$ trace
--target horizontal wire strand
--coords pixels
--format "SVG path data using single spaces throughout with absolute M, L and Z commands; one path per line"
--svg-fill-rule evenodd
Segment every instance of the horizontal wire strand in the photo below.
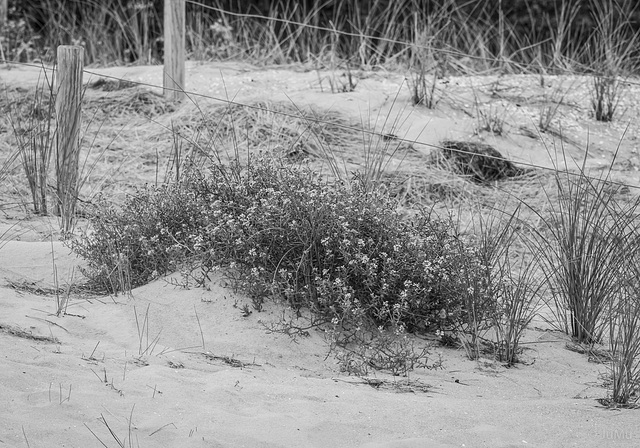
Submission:
M 207 99 L 230 105 L 234 105 L 260 111 L 267 112 L 291 118 L 302 119 L 318 124 L 327 124 L 348 130 L 375 136 L 383 137 L 387 134 L 378 131 L 355 127 L 339 123 L 328 122 L 319 118 L 304 115 L 272 110 L 253 104 L 248 104 L 233 100 L 208 95 L 196 92 L 175 88 L 167 88 L 149 83 L 140 81 L 135 81 L 114 76 L 98 73 L 90 70 L 84 69 L 84 73 L 102 78 L 112 79 L 119 81 L 126 81 L 141 86 L 184 93 L 195 104 L 191 97 L 198 97 Z M 517 161 L 516 164 L 530 168 L 578 177 L 582 176 L 592 181 L 603 181 L 603 179 L 587 175 L 583 173 L 578 173 L 572 172 L 567 169 L 563 170 L 548 167 L 527 162 Z M 450 151 L 455 153 L 474 156 L 479 156 L 476 152 L 447 148 L 443 146 L 424 142 L 417 139 L 408 139 L 398 136 L 394 136 L 393 140 L 403 143 L 422 145 L 433 149 Z M 625 183 L 612 180 L 606 180 L 609 184 L 640 190 L 640 186 Z M 17 62 L 10 62 L 14 64 L 38 68 L 52 71 L 55 69 L 36 64 Z M 480 157 L 502 161 L 507 160 L 503 158 L 486 154 L 482 154 Z
M 507 62 L 518 67 L 523 71 L 526 67 L 521 64 L 508 60 L 503 57 L 470 55 L 454 49 L 441 48 L 435 49 L 431 46 L 388 38 L 381 36 L 373 36 L 362 33 L 356 33 L 305 23 L 277 17 L 265 16 L 257 14 L 232 12 L 213 6 L 203 4 L 194 0 L 186 0 L 187 3 L 218 12 L 222 14 L 237 17 L 251 18 L 277 22 L 304 27 L 321 31 L 325 31 L 344 36 L 362 38 L 423 49 L 427 50 L 431 50 L 462 58 L 468 58 L 486 62 L 501 63 Z M 566 67 L 554 67 L 554 70 L 560 71 L 564 74 L 579 75 L 585 75 L 585 73 L 570 69 Z M 553 40 L 548 38 L 524 48 L 520 48 L 519 52 Z M 610 80 L 617 80 L 616 76 L 610 76 L 602 74 L 599 78 Z M 633 85 L 640 85 L 640 81 L 637 82 L 627 79 L 623 82 Z

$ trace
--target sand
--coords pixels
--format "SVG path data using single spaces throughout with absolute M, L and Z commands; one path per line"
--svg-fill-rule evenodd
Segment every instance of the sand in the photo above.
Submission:
M 636 410 L 606 409 L 596 400 L 607 396 L 607 367 L 567 348 L 570 338 L 536 319 L 525 334 L 524 362 L 508 369 L 488 356 L 471 362 L 462 351 L 433 345 L 430 358 L 443 361 L 441 369 L 418 369 L 403 378 L 376 371 L 363 378 L 342 373 L 320 330 L 313 330 L 308 337 L 291 338 L 268 330 L 269 323 L 278 322 L 282 306 L 269 303 L 263 311 L 244 316 L 241 308 L 251 300 L 224 287 L 220 278 L 214 278 L 207 288 L 184 289 L 173 285 L 170 276 L 133 290 L 130 296 L 95 296 L 71 292 L 65 313 L 56 316 L 59 297 L 51 289 L 57 284 L 63 288 L 72 279 L 79 282 L 82 263 L 59 239 L 57 219 L 29 215 L 14 206 L 0 215 L 0 370 L 0 446 L 65 447 L 111 446 L 170 447 L 566 447 L 639 446 L 640 436 Z M 320 84 L 318 73 L 287 68 L 253 67 L 238 64 L 188 63 L 186 90 L 241 101 L 286 101 L 338 111 L 356 121 L 379 118 L 377 129 L 417 141 L 415 151 L 426 154 L 442 139 L 481 138 L 516 162 L 554 166 L 544 145 L 556 140 L 547 134 L 534 138 L 523 134 L 522 127 L 533 128 L 542 93 L 536 76 L 450 78 L 440 107 L 434 111 L 410 106 L 402 73 L 362 73 L 355 92 L 333 94 Z M 611 124 L 596 123 L 589 115 L 584 79 L 560 111 L 568 139 L 579 144 L 565 143 L 568 154 L 581 160 L 588 129 L 593 148 L 586 163 L 595 172 L 610 160 L 627 123 L 631 123 L 621 147 L 614 175 L 633 185 L 640 185 L 637 169 L 637 86 L 631 86 L 624 102 L 625 116 Z M 154 127 L 155 123 L 141 119 L 116 138 L 140 144 L 139 154 L 127 154 L 127 165 L 135 165 L 137 171 L 123 171 L 132 186 L 150 180 L 155 172 L 150 143 L 140 126 Z M 478 120 L 473 110 L 472 80 L 483 101 L 505 104 L 508 130 L 501 136 L 475 132 Z M 160 85 L 161 67 L 122 67 L 90 70 L 95 73 Z M 35 68 L 0 69 L 0 82 L 12 86 L 32 87 L 39 79 Z M 98 175 L 108 174 L 128 147 L 108 151 L 112 167 L 101 167 Z M 384 128 L 386 116 L 399 117 L 395 129 Z M 0 147 L 0 161 L 7 155 L 8 138 Z M 5 188 L 0 196 L 9 204 L 12 188 Z M 160 146 L 171 138 L 166 136 L 154 143 Z

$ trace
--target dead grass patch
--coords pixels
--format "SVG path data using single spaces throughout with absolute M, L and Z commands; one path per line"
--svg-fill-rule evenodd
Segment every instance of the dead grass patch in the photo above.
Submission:
M 442 202 L 453 204 L 462 202 L 471 199 L 473 187 L 463 180 L 442 170 L 428 168 L 421 172 L 399 171 L 392 173 L 385 173 L 382 177 L 382 183 L 388 190 L 390 195 L 396 198 L 401 206 L 409 208 Z
M 117 91 L 135 87 L 139 84 L 127 80 L 121 79 L 113 79 L 101 78 L 88 85 L 90 88 L 105 91 Z
M 22 329 L 18 327 L 4 324 L 0 324 L 0 331 L 9 334 L 13 336 L 36 341 L 53 343 L 58 344 L 62 343 L 58 339 L 54 337 L 35 335 L 28 331 Z
M 176 109 L 176 105 L 159 94 L 143 88 L 135 87 L 126 87 L 118 89 L 108 90 L 108 94 L 95 96 L 86 94 L 83 106 L 89 111 L 99 111 L 112 117 L 116 116 L 139 115 L 149 118 L 153 118 L 162 115 L 174 112 Z
M 260 365 L 253 362 L 244 362 L 232 357 L 226 356 L 220 356 L 209 353 L 204 353 L 205 358 L 211 361 L 220 361 L 229 366 L 237 368 L 244 368 L 252 366 L 255 366 L 259 367 Z
M 418 379 L 411 379 L 407 378 L 402 380 L 391 380 L 380 378 L 375 378 L 363 376 L 360 376 L 347 379 L 334 379 L 334 381 L 340 381 L 352 384 L 365 384 L 377 390 L 384 390 L 399 393 L 426 393 L 433 392 L 434 387 Z
M 7 286 L 19 293 L 26 293 L 40 296 L 55 297 L 53 296 L 73 294 L 80 296 L 85 296 L 96 295 L 98 291 L 91 291 L 87 286 L 80 283 L 73 283 L 65 287 L 54 288 L 41 286 L 37 282 L 24 280 L 21 281 L 7 280 Z
M 268 150 L 286 157 L 295 159 L 323 157 L 328 151 L 341 150 L 348 147 L 362 146 L 362 132 L 338 112 L 319 110 L 311 107 L 299 108 L 293 104 L 280 102 L 259 101 L 243 105 L 238 104 L 203 106 L 181 110 L 172 119 L 175 130 L 185 137 L 195 136 L 194 141 L 216 147 L 229 148 L 234 147 L 240 152 L 245 152 L 249 147 L 253 150 Z
M 27 293 L 35 295 L 46 296 L 53 296 L 64 293 L 64 290 L 61 288 L 51 288 L 43 287 L 34 282 L 29 281 L 25 280 L 19 281 L 8 280 L 7 285 L 9 287 L 20 293 Z

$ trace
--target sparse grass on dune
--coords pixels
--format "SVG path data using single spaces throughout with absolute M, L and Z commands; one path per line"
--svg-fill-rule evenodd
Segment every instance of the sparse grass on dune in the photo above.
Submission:
M 432 302 L 430 314 L 417 313 L 410 307 L 405 321 L 391 309 L 375 306 L 359 309 L 341 302 L 341 314 L 326 314 L 327 309 L 334 313 L 337 308 L 323 308 L 318 301 L 325 294 L 336 294 L 335 285 L 329 287 L 338 277 L 329 277 L 330 283 L 310 281 L 313 272 L 306 273 L 292 282 L 279 283 L 275 279 L 289 272 L 296 272 L 293 266 L 312 261 L 305 249 L 313 248 L 323 237 L 319 230 L 297 229 L 294 234 L 299 238 L 307 234 L 313 238 L 305 243 L 292 238 L 291 252 L 287 253 L 286 244 L 280 248 L 277 256 L 271 256 L 273 237 L 268 234 L 276 225 L 259 221 L 265 217 L 264 202 L 246 203 L 247 192 L 236 196 L 240 201 L 224 195 L 218 196 L 228 202 L 227 206 L 217 209 L 217 205 L 207 213 L 218 213 L 214 210 L 231 212 L 236 220 L 235 213 L 248 212 L 257 206 L 248 222 L 252 226 L 259 224 L 264 227 L 249 227 L 241 231 L 244 237 L 255 243 L 258 234 L 265 244 L 263 253 L 253 244 L 232 249 L 233 256 L 221 264 L 233 261 L 238 285 L 253 295 L 257 307 L 264 306 L 266 297 L 285 297 L 300 287 L 308 287 L 293 295 L 297 306 L 311 306 L 324 311 L 311 320 L 316 325 L 336 325 L 334 319 L 338 318 L 335 349 L 346 368 L 361 369 L 367 361 L 362 358 L 358 361 L 354 356 L 372 357 L 380 365 L 387 365 L 392 372 L 403 372 L 400 365 L 379 359 L 382 345 L 372 351 L 358 351 L 350 344 L 364 342 L 373 336 L 383 338 L 374 344 L 384 343 L 411 358 L 416 366 L 425 364 L 428 354 L 408 351 L 408 346 L 398 345 L 400 340 L 379 334 L 341 333 L 346 328 L 357 328 L 364 322 L 359 320 L 369 312 L 374 313 L 369 324 L 385 322 L 396 330 L 423 331 L 428 328 L 428 314 L 432 325 L 447 325 L 439 320 L 444 309 L 444 319 L 460 319 L 477 306 L 485 307 L 483 313 L 477 314 L 481 325 L 477 327 L 469 326 L 468 317 L 465 326 L 458 327 L 460 340 L 469 342 L 477 347 L 478 342 L 467 338 L 475 333 L 482 338 L 491 340 L 497 357 L 508 363 L 517 361 L 519 352 L 518 341 L 536 309 L 539 284 L 535 279 L 522 274 L 532 274 L 531 265 L 535 258 L 523 241 L 510 240 L 506 250 L 509 255 L 495 260 L 494 271 L 483 271 L 467 258 L 454 263 L 450 269 L 466 272 L 461 276 L 468 289 L 470 283 L 476 284 L 472 295 L 459 294 L 469 301 L 458 308 L 448 301 L 451 310 Z M 279 170 L 290 175 L 300 169 L 300 160 L 288 158 L 291 154 L 278 148 L 295 148 L 313 141 L 318 153 L 304 152 L 302 156 L 310 170 L 320 170 L 327 165 L 326 157 L 331 156 L 338 165 L 347 152 L 339 148 L 349 148 L 362 154 L 354 159 L 354 153 L 348 153 L 353 166 L 364 166 L 365 162 L 362 147 L 363 141 L 361 133 L 348 133 L 344 126 L 349 123 L 336 114 L 329 116 L 337 126 L 313 127 L 308 120 L 300 116 L 301 111 L 296 108 L 264 103 L 253 104 L 266 110 L 196 106 L 180 109 L 170 114 L 159 114 L 152 119 L 159 129 L 147 131 L 147 135 L 158 134 L 163 130 L 169 133 L 169 125 L 174 125 L 174 136 L 184 137 L 187 132 L 200 132 L 208 134 L 207 138 L 184 138 L 184 154 L 207 148 L 209 152 L 205 158 L 208 166 L 223 173 L 227 168 L 226 187 L 240 188 L 247 183 L 258 182 L 256 193 L 258 198 L 275 187 L 288 195 L 296 190 L 296 183 L 289 180 L 277 181 Z M 84 245 L 75 248 L 89 260 L 99 261 L 98 254 L 113 263 L 103 275 L 102 287 L 106 289 L 124 291 L 165 273 L 187 267 L 192 274 L 191 268 L 199 266 L 209 269 L 221 263 L 212 259 L 200 258 L 201 252 L 206 246 L 198 238 L 199 223 L 219 222 L 209 216 L 203 221 L 198 220 L 206 194 L 189 192 L 190 185 L 197 185 L 200 177 L 188 178 L 198 173 L 193 171 L 182 178 L 167 185 L 144 190 L 127 189 L 128 204 L 123 210 L 116 205 L 99 202 L 91 219 L 95 230 L 104 237 L 104 246 Z M 477 248 L 486 231 L 465 227 L 464 223 L 468 223 L 481 216 L 497 215 L 506 217 L 522 202 L 529 206 L 522 208 L 517 220 L 507 225 L 514 232 L 521 232 L 512 224 L 526 222 L 526 231 L 543 232 L 554 211 L 549 205 L 558 203 L 562 198 L 563 191 L 553 174 L 538 173 L 495 184 L 479 185 L 459 175 L 443 159 L 426 157 L 416 152 L 409 146 L 397 146 L 395 142 L 377 157 L 390 157 L 392 161 L 380 175 L 381 183 L 386 186 L 381 192 L 400 215 L 396 219 L 415 219 L 428 210 L 432 218 L 422 223 L 428 223 L 438 215 L 452 219 L 446 226 L 461 226 L 446 238 L 458 239 L 467 247 Z M 296 181 L 306 192 L 304 197 L 312 197 L 316 188 L 332 190 L 330 172 L 325 170 L 325 180 L 318 185 L 309 171 Z M 271 171 L 250 155 L 261 151 L 283 159 L 283 164 L 275 171 Z M 487 298 L 483 288 L 491 284 L 494 274 L 502 280 L 491 287 L 495 297 L 502 297 L 499 309 L 483 301 Z M 140 237 L 132 234 L 130 240 L 122 240 L 124 228 L 138 228 L 144 241 L 155 241 L 150 247 L 137 247 Z M 133 107 L 117 119 L 149 121 L 144 112 Z M 238 165 L 239 172 L 233 172 L 233 158 L 242 153 L 254 160 L 247 165 Z M 345 199 L 357 193 L 358 182 L 338 187 Z M 282 197 L 270 193 L 262 199 L 279 198 L 273 206 L 279 211 L 281 220 L 284 211 Z M 166 142 L 164 159 L 174 151 L 175 140 Z M 253 180 L 245 175 L 245 169 L 263 173 Z M 612 200 L 629 200 L 612 189 Z M 175 226 L 156 225 L 163 222 L 160 216 L 166 216 Z M 288 262 L 287 257 L 296 253 L 302 256 L 301 260 Z M 156 152 L 147 152 L 156 163 L 163 161 Z M 195 227 L 184 227 L 182 218 L 187 216 Z M 147 174 L 157 176 L 158 166 L 152 166 Z M 380 250 L 380 246 L 374 243 L 375 252 L 365 254 L 370 258 Z M 433 223 L 421 228 L 429 232 L 435 231 Z M 408 260 L 403 261 L 407 273 L 416 272 L 407 264 Z M 356 200 L 361 206 L 368 200 L 366 195 Z M 308 206 L 296 195 L 300 209 Z M 343 247 L 337 253 L 347 257 L 348 251 Z M 388 143 L 378 135 L 376 145 Z M 387 239 L 390 235 L 388 230 L 378 229 Z M 308 116 L 321 117 L 322 113 L 316 110 Z M 310 302 L 300 301 L 303 297 L 316 297 Z M 158 253 L 166 253 L 167 259 L 158 259 Z M 284 111 L 294 117 L 278 115 L 278 111 Z M 358 280 L 358 285 L 368 285 L 367 280 Z M 130 96 L 123 96 L 119 101 L 130 101 Z M 321 260 L 320 265 L 327 269 L 329 264 Z M 197 119 L 192 118 L 196 111 L 202 115 Z M 294 218 L 286 218 L 287 222 L 299 221 Z M 224 238 L 234 239 L 229 232 Z M 319 215 L 315 215 L 309 222 L 317 220 Z M 342 300 L 340 292 L 334 300 Z M 136 204 L 143 205 L 143 209 L 135 208 Z M 218 126 L 206 126 L 214 121 Z M 328 199 L 322 203 L 331 203 L 334 199 Z M 407 293 L 411 290 L 402 282 Z M 217 143 L 206 148 L 212 140 Z M 617 378 L 624 374 L 617 370 Z M 514 264 L 513 253 L 518 253 Z M 212 234 L 209 229 L 203 236 Z M 344 235 L 344 229 L 336 234 Z M 632 345 L 634 339 L 626 339 Z M 312 212 L 319 213 L 317 206 Z M 238 231 L 241 227 L 227 230 Z M 285 294 L 289 287 L 295 288 Z M 276 233 L 282 238 L 281 230 Z M 121 214 L 126 209 L 129 214 Z M 628 325 L 623 321 L 618 325 Z M 359 290 L 354 288 L 352 294 Z
M 609 320 L 607 314 L 609 304 L 615 297 L 620 286 L 630 248 L 624 246 L 631 241 L 635 241 L 638 202 L 633 200 L 625 204 L 616 200 L 617 187 L 608 185 L 606 179 L 589 179 L 583 172 L 574 176 L 556 174 L 557 197 L 549 198 L 549 215 L 540 217 L 544 228 L 537 231 L 545 275 L 554 287 L 552 294 L 557 321 L 565 332 L 569 333 L 580 342 L 592 343 L 601 341 L 603 333 Z
M 126 115 L 141 116 L 149 118 L 153 118 L 165 114 L 173 112 L 177 107 L 160 95 L 145 88 L 131 87 L 131 88 L 109 91 L 103 94 L 97 95 L 93 95 L 86 100 L 83 106 L 89 111 L 98 111 L 107 116 L 113 118 L 117 116 Z
M 234 151 L 244 155 L 249 148 L 269 150 L 295 160 L 325 157 L 324 148 L 330 147 L 337 151 L 347 148 L 355 148 L 362 145 L 362 137 L 355 124 L 336 112 L 315 110 L 311 108 L 299 108 L 291 103 L 278 103 L 258 101 L 250 103 L 246 106 L 237 104 L 223 105 L 208 104 L 190 105 L 176 114 L 172 120 L 176 130 L 189 139 L 211 149 L 236 147 Z
M 393 135 L 376 133 L 381 121 L 394 128 L 390 118 L 361 117 L 360 124 L 332 111 L 277 102 L 219 105 L 202 100 L 177 107 L 146 89 L 131 84 L 98 82 L 86 91 L 86 140 L 103 151 L 88 155 L 87 164 L 99 168 L 86 176 L 80 195 L 89 201 L 89 228 L 69 244 L 87 263 L 86 273 L 95 288 L 112 293 L 126 292 L 166 274 L 181 272 L 183 284 L 205 285 L 212 270 L 222 270 L 234 286 L 248 294 L 256 311 L 276 299 L 309 319 L 308 326 L 322 329 L 346 372 L 363 374 L 371 365 L 397 374 L 428 365 L 429 350 L 415 350 L 407 335 L 453 331 L 471 359 L 478 359 L 486 342 L 497 359 L 509 365 L 518 361 L 521 336 L 543 303 L 552 315 L 548 322 L 583 343 L 610 342 L 613 387 L 609 405 L 624 405 L 636 400 L 640 375 L 636 267 L 624 263 L 636 255 L 638 198 L 615 189 L 609 178 L 593 179 L 583 165 L 571 173 L 538 171 L 503 181 L 475 177 L 441 156 L 436 147 L 429 158 Z M 478 100 L 473 79 L 466 86 L 475 100 L 478 138 L 487 130 L 496 138 L 508 133 L 506 109 L 527 100 L 514 85 L 501 85 L 504 73 L 538 73 L 542 89 L 550 72 L 579 70 L 594 76 L 580 85 L 597 121 L 611 121 L 625 100 L 623 79 L 638 65 L 630 45 L 637 40 L 625 21 L 616 24 L 617 5 L 608 2 L 594 34 L 601 46 L 579 48 L 572 44 L 571 18 L 576 14 L 565 3 L 550 41 L 523 34 L 501 14 L 496 24 L 488 6 L 471 12 L 452 0 L 441 1 L 434 10 L 419 9 L 419 0 L 376 4 L 366 11 L 339 1 L 329 15 L 318 6 L 306 14 L 286 1 L 273 2 L 267 17 L 211 15 L 204 9 L 190 19 L 190 49 L 203 57 L 247 59 L 259 63 L 303 63 L 335 71 L 342 67 L 401 67 L 412 70 L 411 101 L 434 109 L 444 102 L 464 109 L 465 97 L 444 91 L 450 74 L 489 71 L 497 76 L 481 87 L 508 106 L 498 109 Z M 121 22 L 126 9 L 107 10 L 97 2 L 90 2 L 89 12 L 122 30 L 125 41 L 99 52 L 89 45 L 92 62 L 123 61 L 135 51 L 138 61 L 154 59 L 148 26 L 154 20 L 148 3 L 135 10 L 133 25 Z M 561 125 L 563 101 L 574 94 L 558 84 L 552 92 L 543 91 L 535 120 L 548 134 Z M 28 193 L 15 169 L 10 137 L 2 137 L 0 179 L 14 185 L 23 204 Z M 27 96 L 11 106 L 35 114 L 37 101 Z M 76 31 L 95 37 L 102 32 L 89 25 Z M 51 19 L 56 26 L 70 18 L 62 14 Z M 281 323 L 284 328 L 297 328 L 295 320 Z M 336 30 L 321 30 L 326 19 Z M 47 5 L 59 5 L 59 0 L 46 0 Z M 60 26 L 58 38 L 68 37 Z
M 368 329 L 374 322 L 400 331 L 434 328 L 465 313 L 465 308 L 450 301 L 440 304 L 434 298 L 428 312 L 409 309 L 406 317 L 398 310 L 387 309 L 383 303 L 365 305 L 363 298 L 357 298 L 357 306 L 341 304 L 341 312 L 321 300 L 342 300 L 333 283 L 353 275 L 357 278 L 364 273 L 334 267 L 323 257 L 307 259 L 309 250 L 328 238 L 350 234 L 345 230 L 330 232 L 331 226 L 342 225 L 332 210 L 325 217 L 319 204 L 307 204 L 298 196 L 328 195 L 322 204 L 355 200 L 359 209 L 352 214 L 359 222 L 364 214 L 373 213 L 368 229 L 359 239 L 360 231 L 353 235 L 353 243 L 340 242 L 337 255 L 358 261 L 358 254 L 349 254 L 349 247 L 357 248 L 370 232 L 389 238 L 399 238 L 397 244 L 404 245 L 416 238 L 429 240 L 431 234 L 454 239 L 463 235 L 444 231 L 450 224 L 439 225 L 435 214 L 425 215 L 418 212 L 454 207 L 466 211 L 471 203 L 493 207 L 505 193 L 500 189 L 482 187 L 461 178 L 452 169 L 431 162 L 408 146 L 403 146 L 387 137 L 376 135 L 367 138 L 356 128 L 351 132 L 344 126 L 353 126 L 336 114 L 331 114 L 328 126 L 321 126 L 314 122 L 326 116 L 318 111 L 304 111 L 292 106 L 257 103 L 248 108 L 191 106 L 178 110 L 169 117 L 158 116 L 152 120 L 162 128 L 160 120 L 173 126 L 174 137 L 184 138 L 186 152 L 203 151 L 211 174 L 200 179 L 204 164 L 172 182 L 131 191 L 123 208 L 106 202 L 97 202 L 91 217 L 93 232 L 73 246 L 90 264 L 89 275 L 101 288 L 112 291 L 126 291 L 161 275 L 186 267 L 190 270 L 200 265 L 204 272 L 216 266 L 234 266 L 236 284 L 251 294 L 259 309 L 267 297 L 288 297 L 296 306 L 309 308 L 319 314 L 314 318 L 317 325 L 333 322 L 340 330 L 335 341 L 340 345 L 372 336 L 349 334 L 349 327 Z M 329 156 L 334 167 L 343 164 L 348 156 L 352 167 L 371 165 L 371 170 L 360 172 L 358 181 L 334 184 L 343 174 L 334 173 L 319 184 L 310 170 L 322 171 Z M 271 254 L 274 239 L 283 238 L 283 219 L 293 225 L 327 221 L 327 230 L 296 228 L 290 242 L 285 238 L 277 255 Z M 215 232 L 207 226 L 225 222 L 219 213 L 232 213 L 231 217 L 250 227 L 226 229 L 213 248 L 206 248 Z M 411 280 L 417 271 L 409 267 L 417 261 L 410 258 L 402 261 L 404 276 L 393 280 L 412 294 L 420 291 L 419 281 Z M 464 269 L 467 282 L 480 273 L 471 257 L 466 257 L 464 263 L 454 263 L 446 269 Z M 298 153 L 306 162 L 301 169 L 300 159 L 279 148 L 303 148 L 312 141 L 318 151 Z M 390 186 L 380 192 L 361 188 L 369 184 L 361 178 L 367 174 Z M 285 217 L 289 206 L 279 195 L 294 201 L 296 213 L 309 209 L 314 217 Z M 393 243 L 374 243 L 363 256 L 376 261 L 382 246 Z M 308 261 L 312 271 L 291 281 L 287 276 Z M 258 151 L 281 160 L 274 165 L 253 157 Z M 267 206 L 278 210 L 279 224 L 268 222 Z M 234 247 L 221 245 L 241 241 L 249 235 L 249 246 Z M 460 239 L 447 244 L 464 252 L 465 243 Z M 405 219 L 418 220 L 400 234 L 392 236 L 404 226 Z M 220 259 L 201 255 L 221 251 L 229 254 Z M 209 134 L 202 138 L 185 138 L 187 132 Z M 125 114 L 134 118 L 145 113 L 132 108 Z M 449 286 L 440 288 L 438 294 L 449 295 L 454 291 Z M 369 210 L 379 199 L 384 206 L 381 211 Z M 513 183 L 524 188 L 532 180 L 527 178 Z M 257 235 L 266 245 L 264 249 L 254 245 Z M 209 197 L 212 188 L 224 207 Z M 339 209 L 348 214 L 350 203 L 345 202 Z M 399 204 L 407 219 L 393 211 Z M 361 294 L 360 289 L 352 285 L 349 294 Z M 413 234 L 411 228 L 421 229 L 427 234 Z M 407 348 L 388 340 L 399 351 Z M 303 257 L 297 261 L 286 261 L 297 254 Z M 490 278 L 476 282 L 482 288 Z M 244 237 L 236 238 L 231 233 L 240 231 Z M 423 166 L 412 171 L 401 167 Z M 246 185 L 254 192 L 240 192 Z M 516 360 L 515 348 L 508 362 Z M 385 218 L 394 221 L 383 225 Z

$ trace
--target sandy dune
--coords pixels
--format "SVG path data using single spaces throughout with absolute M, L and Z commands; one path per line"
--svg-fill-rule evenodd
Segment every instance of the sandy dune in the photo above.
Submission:
M 54 286 L 54 266 L 60 286 L 79 273 L 75 267 L 82 264 L 57 238 L 55 220 L 28 216 L 4 235 L 0 255 L 0 447 L 64 447 L 118 446 L 153 447 L 351 447 L 390 448 L 455 447 L 591 447 L 640 445 L 637 410 L 606 410 L 595 400 L 606 396 L 606 365 L 589 362 L 588 356 L 565 349 L 570 338 L 537 321 L 526 333 L 525 363 L 509 369 L 490 359 L 469 362 L 462 351 L 433 346 L 433 360 L 442 357 L 442 369 L 413 371 L 408 378 L 377 373 L 363 379 L 341 373 L 320 332 L 296 339 L 266 330 L 265 324 L 277 321 L 282 310 L 276 304 L 243 318 L 241 307 L 250 300 L 213 281 L 208 288 L 180 289 L 164 278 L 132 291 L 132 296 L 100 297 L 71 294 L 65 316 L 56 317 L 56 295 L 45 289 Z M 409 106 L 401 75 L 378 73 L 363 77 L 355 93 L 333 95 L 320 88 L 317 73 L 274 68 L 256 69 L 235 64 L 188 64 L 187 90 L 244 101 L 264 98 L 334 108 L 358 121 L 360 116 L 401 116 L 393 133 L 434 145 L 444 138 L 469 138 L 477 121 L 464 111 L 472 102 L 464 78 L 452 79 L 446 91 L 452 94 L 436 112 Z M 584 141 L 589 128 L 594 148 L 588 160 L 594 170 L 609 160 L 626 122 L 603 125 L 587 118 L 586 105 L 566 107 L 567 133 L 573 140 Z M 515 161 L 553 166 L 541 141 L 521 134 L 518 126 L 534 127 L 520 106 L 512 105 L 513 123 L 507 135 L 483 137 Z M 629 163 L 615 171 L 619 178 L 638 185 L 636 138 L 638 131 L 635 123 L 629 130 L 619 158 Z M 161 67 L 130 67 L 90 71 L 159 85 L 161 81 Z M 37 82 L 37 71 L 15 68 L 0 70 L 0 83 L 29 86 Z M 503 95 L 528 95 L 531 104 L 539 93 L 518 88 L 536 79 L 516 76 L 502 80 Z M 0 217 L 0 234 L 18 221 L 15 211 Z M 567 143 L 569 153 L 581 158 L 581 148 Z M 639 111 L 629 108 L 625 120 L 632 120 Z M 416 151 L 429 152 L 429 146 L 416 144 Z M 583 119 L 571 119 L 579 111 Z

